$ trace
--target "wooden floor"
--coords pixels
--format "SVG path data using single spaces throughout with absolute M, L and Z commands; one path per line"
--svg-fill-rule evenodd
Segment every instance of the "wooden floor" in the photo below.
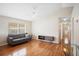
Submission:
M 13 46 L 6 46 L 0 47 L 0 56 L 25 56 L 23 55 L 30 56 L 64 56 L 65 54 L 63 50 L 63 46 L 61 44 L 57 44 L 49 43 L 37 40 L 33 40 L 19 45 Z

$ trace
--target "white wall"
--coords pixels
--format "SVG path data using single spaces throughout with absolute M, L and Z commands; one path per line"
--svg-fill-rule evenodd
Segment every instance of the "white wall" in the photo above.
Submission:
M 73 40 L 72 38 L 72 43 L 75 44 L 79 45 L 79 6 L 74 6 L 72 14 L 72 16 L 74 19 L 73 18 L 74 23 L 74 27 L 72 32 L 75 32 L 72 34 Z M 78 23 L 77 21 L 78 19 Z
M 72 13 L 73 22 L 72 26 L 73 24 L 72 29 L 72 38 L 71 43 L 74 44 L 78 45 L 79 47 L 79 6 L 77 5 L 75 6 L 74 7 Z M 75 50 L 78 48 L 74 45 L 72 45 L 73 49 L 73 54 L 76 55 L 79 53 L 79 51 Z
M 32 22 L 32 31 L 33 35 L 38 36 L 38 35 L 42 35 L 55 36 L 56 38 L 55 42 L 54 40 L 55 43 L 59 42 L 58 37 L 59 33 L 58 29 L 59 31 L 58 27 L 59 29 L 58 24 L 59 19 L 57 18 L 67 16 L 71 16 L 72 10 L 72 8 L 62 8 L 56 11 L 52 14 L 45 18 L 41 18 L 37 19 L 36 20 Z
M 3 20 L 2 16 L 1 18 L 0 16 L 0 43 L 4 41 L 6 41 L 6 37 L 8 32 L 8 25 L 7 21 Z
M 8 31 L 8 24 L 9 22 L 20 23 L 26 24 L 26 32 L 30 34 L 32 33 L 31 30 L 32 29 L 31 26 L 32 22 L 30 21 L 25 21 L 18 19 L 8 17 L 4 16 L 0 16 L 0 43 L 5 42 L 2 44 L 5 44 L 7 39 Z

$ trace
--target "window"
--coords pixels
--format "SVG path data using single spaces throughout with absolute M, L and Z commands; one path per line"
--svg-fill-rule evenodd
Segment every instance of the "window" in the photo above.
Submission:
M 13 23 L 8 23 L 8 34 L 20 34 L 25 33 L 25 24 Z

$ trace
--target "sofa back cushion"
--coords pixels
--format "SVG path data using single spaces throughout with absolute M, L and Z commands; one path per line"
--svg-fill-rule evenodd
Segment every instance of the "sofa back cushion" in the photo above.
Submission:
M 20 38 L 25 37 L 25 34 L 19 34 L 17 35 L 8 35 L 8 39 L 16 39 Z

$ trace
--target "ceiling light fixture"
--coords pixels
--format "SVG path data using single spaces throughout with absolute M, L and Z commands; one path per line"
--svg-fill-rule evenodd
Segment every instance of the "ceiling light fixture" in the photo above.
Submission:
M 33 7 L 33 15 L 36 14 L 37 7 L 35 7 L 37 6 Z

